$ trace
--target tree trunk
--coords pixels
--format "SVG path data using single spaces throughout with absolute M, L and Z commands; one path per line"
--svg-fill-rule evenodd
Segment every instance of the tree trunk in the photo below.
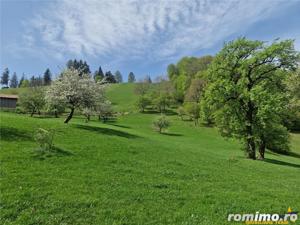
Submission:
M 68 123 L 71 119 L 73 115 L 75 108 L 71 108 L 71 111 L 68 116 L 65 120 L 64 123 Z
M 58 114 L 56 110 L 54 113 L 55 114 L 55 118 L 58 118 Z
M 246 114 L 247 118 L 246 133 L 247 137 L 246 138 L 247 149 L 246 149 L 248 154 L 248 158 L 255 160 L 256 158 L 255 141 L 253 135 L 253 127 L 252 129 L 253 119 L 254 107 L 251 101 L 249 101 L 248 104 L 248 109 Z
M 259 152 L 260 156 L 259 159 L 262 160 L 264 159 L 264 157 L 266 146 L 265 140 L 262 139 L 259 147 Z
M 247 141 L 247 147 L 246 151 L 247 149 L 248 158 L 251 159 L 255 160 L 256 159 L 255 148 L 255 143 L 253 138 L 248 138 Z
M 35 112 L 35 111 L 34 109 L 31 113 L 30 117 L 34 117 L 33 116 Z

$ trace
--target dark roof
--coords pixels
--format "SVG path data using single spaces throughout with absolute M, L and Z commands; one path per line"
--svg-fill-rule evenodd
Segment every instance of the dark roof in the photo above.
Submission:
M 0 98 L 5 98 L 14 99 L 18 99 L 18 95 L 10 95 L 0 94 Z

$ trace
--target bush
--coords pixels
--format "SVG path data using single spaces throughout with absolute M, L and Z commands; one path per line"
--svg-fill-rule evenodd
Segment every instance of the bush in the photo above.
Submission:
M 39 150 L 43 152 L 51 150 L 53 147 L 53 143 L 54 133 L 53 131 L 49 131 L 45 129 L 41 128 L 38 128 L 35 133 L 34 135 L 34 139 L 37 143 L 39 146 Z
M 167 116 L 161 115 L 163 116 L 158 117 L 153 123 L 155 129 L 160 133 L 162 133 L 163 130 L 168 128 L 170 125 L 170 123 L 166 117 Z

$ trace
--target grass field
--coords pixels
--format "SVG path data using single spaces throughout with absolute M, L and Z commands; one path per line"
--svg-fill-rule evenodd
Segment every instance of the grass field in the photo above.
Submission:
M 1 118 L 1 224 L 35 224 L 106 225 L 183 224 L 198 224 L 209 225 L 228 224 L 226 216 L 230 213 L 254 213 L 258 211 L 268 213 L 285 213 L 289 206 L 296 211 L 300 211 L 300 134 L 292 134 L 292 154 L 287 156 L 267 152 L 265 161 L 245 159 L 240 145 L 236 140 L 224 140 L 214 128 L 202 127 L 195 128 L 191 122 L 181 121 L 174 115 L 169 115 L 172 125 L 166 134 L 159 134 L 153 131 L 151 124 L 156 115 L 135 113 L 133 105 L 135 96 L 132 96 L 133 85 L 111 86 L 107 94 L 118 110 L 133 112 L 120 118 L 115 122 L 104 124 L 95 120 L 84 124 L 84 118 L 75 117 L 68 125 L 62 123 L 64 118 L 31 118 L 27 115 L 20 115 L 12 113 L 0 112 Z M 54 141 L 55 151 L 46 155 L 40 155 L 35 150 L 37 146 L 32 137 L 34 130 L 39 127 L 56 130 Z

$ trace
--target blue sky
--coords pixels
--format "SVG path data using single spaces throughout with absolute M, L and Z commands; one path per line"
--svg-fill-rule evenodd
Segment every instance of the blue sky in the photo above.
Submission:
M 223 43 L 241 36 L 245 36 L 251 39 L 258 39 L 266 41 L 271 41 L 277 38 L 285 39 L 290 38 L 295 40 L 295 48 L 300 51 L 300 0 L 230 0 L 216 1 L 204 0 L 114 0 L 110 1 L 82 0 L 73 1 L 69 0 L 50 1 L 34 0 L 0 0 L 1 4 L 1 72 L 7 66 L 11 72 L 16 72 L 20 76 L 23 72 L 29 77 L 33 75 L 41 75 L 47 67 L 55 74 L 65 67 L 66 60 L 75 58 L 86 60 L 93 71 L 101 65 L 104 71 L 110 70 L 113 72 L 119 69 L 125 79 L 131 70 L 140 78 L 148 74 L 154 77 L 166 73 L 167 64 L 174 63 L 184 56 L 199 56 L 209 54 L 214 54 L 222 47 Z

